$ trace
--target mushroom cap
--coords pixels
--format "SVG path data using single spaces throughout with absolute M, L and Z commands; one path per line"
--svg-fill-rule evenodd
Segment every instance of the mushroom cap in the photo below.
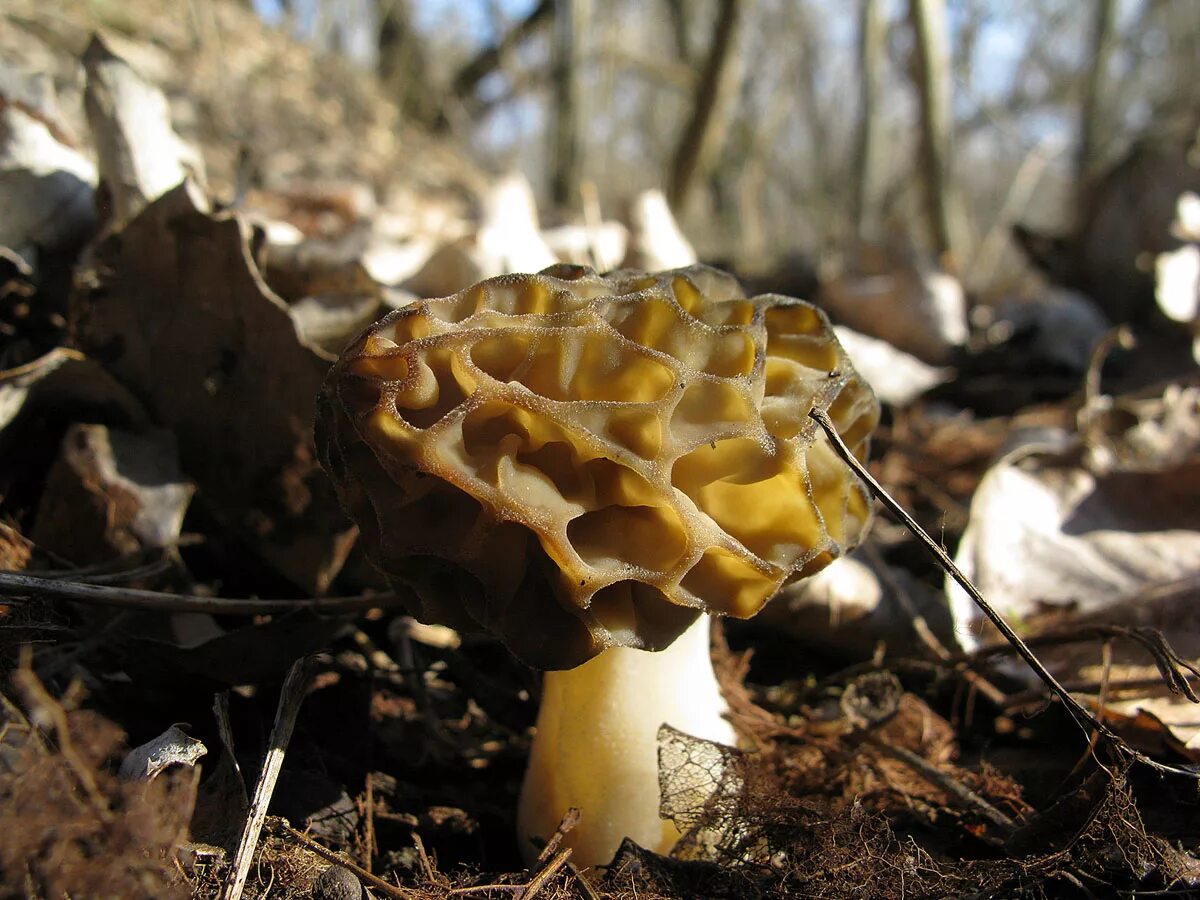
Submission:
M 864 459 L 880 410 L 872 391 L 853 369 L 823 313 L 807 302 L 772 294 L 747 299 L 734 278 L 704 265 L 651 274 L 620 270 L 603 277 L 584 267 L 559 265 L 537 274 L 494 277 L 448 298 L 421 301 L 391 313 L 361 334 L 332 367 L 319 398 L 317 449 L 374 562 L 398 589 L 410 589 L 417 619 L 499 636 L 520 659 L 543 669 L 573 668 L 612 645 L 662 650 L 703 613 L 752 617 L 783 584 L 818 570 L 861 541 L 870 520 L 869 494 L 807 413 L 824 408 L 855 455 Z

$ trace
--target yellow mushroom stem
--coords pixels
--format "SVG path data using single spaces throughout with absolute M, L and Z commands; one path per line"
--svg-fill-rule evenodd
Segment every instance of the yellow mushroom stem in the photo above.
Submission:
M 573 670 L 546 672 L 535 738 L 519 803 L 518 833 L 523 853 L 530 859 L 538 854 L 532 838 L 549 839 L 570 807 L 581 810 L 581 821 L 566 837 L 565 844 L 573 848 L 572 861 L 581 868 L 609 863 L 626 835 L 643 847 L 662 853 L 668 852 L 680 836 L 673 824 L 659 817 L 660 799 L 656 734 L 664 722 L 687 734 L 728 745 L 736 744 L 735 732 L 722 715 L 726 710 L 711 664 L 709 637 L 711 617 L 703 615 L 666 649 L 655 652 L 619 647 L 610 648 Z

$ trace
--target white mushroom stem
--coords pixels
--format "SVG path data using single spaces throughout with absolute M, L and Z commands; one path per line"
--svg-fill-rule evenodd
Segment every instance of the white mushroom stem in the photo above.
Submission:
M 734 730 L 721 714 L 727 710 L 712 669 L 709 640 L 710 616 L 703 615 L 667 649 L 655 652 L 616 647 L 607 650 L 574 670 L 546 672 L 537 729 L 518 809 L 518 834 L 524 854 L 537 856 L 531 838 L 549 839 L 570 807 L 577 807 L 583 815 L 564 843 L 573 848 L 572 861 L 581 868 L 608 863 L 626 835 L 640 845 L 665 854 L 681 836 L 671 822 L 660 819 L 657 750 L 657 731 L 664 722 L 690 735 L 733 746 L 736 741 Z

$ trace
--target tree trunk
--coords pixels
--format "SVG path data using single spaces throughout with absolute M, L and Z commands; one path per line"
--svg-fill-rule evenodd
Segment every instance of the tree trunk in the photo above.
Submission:
M 1115 34 L 1116 0 L 1095 0 L 1092 38 L 1090 47 L 1091 63 L 1085 77 L 1080 114 L 1078 144 L 1076 152 L 1076 182 L 1082 189 L 1099 161 L 1105 117 L 1102 110 L 1102 98 L 1106 84 L 1106 76 L 1113 50 Z
M 441 113 L 442 104 L 428 77 L 427 63 L 420 37 L 412 28 L 407 0 L 378 0 L 378 53 L 377 72 L 385 90 L 397 104 L 405 118 L 432 128 L 443 128 L 446 123 Z
M 454 93 L 462 98 L 470 94 L 481 81 L 501 66 L 506 55 L 527 39 L 537 33 L 544 24 L 548 23 L 555 8 L 555 0 L 540 0 L 533 10 L 523 19 L 511 27 L 507 33 L 493 45 L 482 50 L 469 62 L 460 69 L 452 82 Z
M 739 71 L 735 43 L 743 0 L 721 0 L 710 48 L 695 95 L 692 111 L 680 137 L 672 160 L 668 186 L 668 198 L 676 213 L 682 209 L 700 173 L 709 167 L 719 151 L 724 135 L 720 125 L 725 109 L 736 94 Z
M 909 14 L 915 37 L 916 51 L 916 80 L 920 98 L 921 138 L 921 177 L 932 248 L 939 255 L 953 255 L 954 248 L 949 179 L 952 123 L 949 43 L 945 0 L 909 0 Z
M 562 208 L 579 209 L 581 204 L 580 186 L 582 178 L 582 125 L 586 120 L 581 73 L 583 44 L 588 27 L 590 0 L 557 0 L 554 41 L 554 67 L 552 144 L 550 156 L 552 162 L 551 195 L 555 204 Z
M 860 108 L 855 150 L 853 196 L 853 226 L 859 242 L 875 236 L 878 225 L 878 200 L 882 174 L 880 170 L 881 136 L 879 130 L 879 102 L 882 92 L 882 79 L 885 62 L 885 42 L 887 25 L 881 0 L 860 0 L 859 62 L 860 82 Z
M 689 8 L 684 0 L 665 0 L 673 38 L 679 60 L 683 63 L 690 65 L 693 61 L 693 54 L 689 36 L 688 20 Z

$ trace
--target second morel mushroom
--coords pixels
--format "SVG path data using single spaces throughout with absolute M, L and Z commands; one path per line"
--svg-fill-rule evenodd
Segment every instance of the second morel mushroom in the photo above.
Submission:
M 658 852 L 668 852 L 679 834 L 660 818 L 656 735 L 662 723 L 701 738 L 734 743 L 709 657 L 708 613 L 750 618 L 784 583 L 817 571 L 860 541 L 869 521 L 869 496 L 808 413 L 826 409 L 846 443 L 862 458 L 880 412 L 872 391 L 855 373 L 821 312 L 803 301 L 772 295 L 747 299 L 734 279 L 706 266 L 646 275 L 557 266 L 538 274 L 496 277 L 448 298 L 423 301 L 392 313 L 362 334 L 332 369 L 321 396 L 317 433 L 319 452 L 373 559 L 393 583 L 413 593 L 417 619 L 499 636 L 519 659 L 548 671 L 518 817 L 523 852 L 536 853 L 531 838 L 549 838 L 570 806 L 582 810 L 581 822 L 566 838 L 580 867 L 608 863 L 625 835 Z

